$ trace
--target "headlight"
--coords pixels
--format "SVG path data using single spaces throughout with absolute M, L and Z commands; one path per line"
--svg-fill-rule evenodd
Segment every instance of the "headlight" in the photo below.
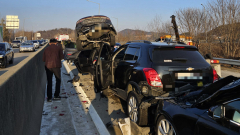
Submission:
M 0 55 L 0 58 L 3 58 L 3 55 Z

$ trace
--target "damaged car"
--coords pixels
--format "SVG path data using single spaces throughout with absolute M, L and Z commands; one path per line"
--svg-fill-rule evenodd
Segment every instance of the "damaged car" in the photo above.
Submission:
M 156 98 L 158 101 L 155 113 L 155 131 L 156 135 L 191 135 L 195 134 L 200 135 L 240 135 L 240 78 L 232 76 L 228 76 L 214 83 L 205 85 L 203 88 L 194 87 L 194 85 L 188 86 L 182 89 L 183 93 L 173 97 L 158 97 Z
M 128 113 L 127 113 L 131 120 L 141 126 L 149 125 L 148 116 L 148 110 L 153 107 L 156 103 L 154 100 L 150 103 L 146 101 L 158 96 L 169 97 L 177 94 L 181 94 L 182 89 L 178 89 L 188 84 L 195 85 L 200 88 L 207 84 L 212 83 L 218 79 L 216 72 L 206 61 L 198 51 L 197 47 L 173 43 L 165 43 L 153 42 L 142 40 L 144 41 L 131 41 L 119 47 L 116 51 L 112 52 L 111 47 L 107 44 L 105 44 L 98 49 L 88 50 L 82 51 L 78 58 L 80 62 L 77 67 L 80 73 L 92 73 L 94 80 L 95 92 L 99 92 L 110 89 L 112 93 L 116 95 L 127 102 Z
M 75 29 L 76 41 L 76 43 L 78 51 L 88 50 L 92 50 L 94 48 L 98 48 L 104 43 L 114 47 L 115 43 L 115 37 L 117 33 L 109 17 L 101 15 L 93 15 L 95 16 L 91 16 L 85 17 L 77 21 Z

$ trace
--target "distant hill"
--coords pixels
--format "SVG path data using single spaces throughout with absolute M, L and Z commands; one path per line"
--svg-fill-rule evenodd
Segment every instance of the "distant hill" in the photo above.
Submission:
M 74 30 L 73 30 L 69 28 L 55 28 L 55 29 L 44 31 L 46 30 L 42 31 L 38 31 L 35 33 L 41 33 L 41 38 L 48 39 L 55 38 L 55 37 L 60 35 L 61 34 L 68 34 L 72 40 L 73 39 L 75 38 L 75 34 Z
M 131 34 L 140 33 L 145 33 L 147 35 L 151 35 L 151 32 L 147 32 L 142 30 L 135 30 L 129 29 L 125 29 L 119 32 L 118 33 L 118 34 L 122 34 L 124 36 Z

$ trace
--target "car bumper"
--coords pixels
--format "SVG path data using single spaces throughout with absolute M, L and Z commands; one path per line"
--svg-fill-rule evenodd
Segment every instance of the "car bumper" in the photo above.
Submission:
M 26 48 L 22 49 L 21 47 L 20 51 L 34 51 L 34 48 Z

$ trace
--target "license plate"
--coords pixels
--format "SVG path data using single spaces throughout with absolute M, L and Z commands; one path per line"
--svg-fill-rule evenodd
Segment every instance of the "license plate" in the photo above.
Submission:
M 196 79 L 202 79 L 203 78 L 201 73 L 175 73 L 175 78 L 180 80 L 191 79 L 195 80 Z
M 202 87 L 203 86 L 203 82 L 201 81 L 197 83 L 197 85 L 198 87 Z

